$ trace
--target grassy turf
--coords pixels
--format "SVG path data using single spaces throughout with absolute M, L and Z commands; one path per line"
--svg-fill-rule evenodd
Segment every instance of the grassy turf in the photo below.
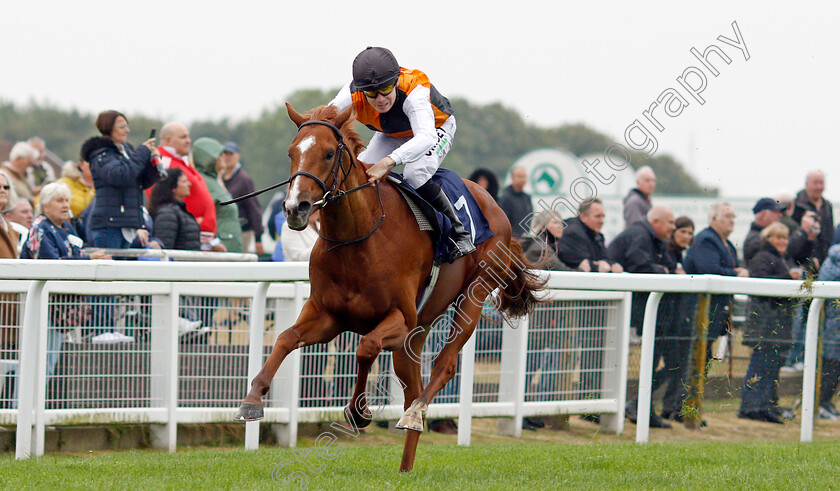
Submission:
M 254 452 L 218 449 L 191 449 L 172 454 L 150 451 L 111 452 L 89 456 L 49 456 L 17 462 L 9 456 L 0 457 L 0 489 L 46 488 L 129 489 L 262 489 L 279 487 L 277 483 L 297 472 L 286 487 L 293 490 L 304 484 L 310 489 L 346 489 L 396 487 L 436 489 L 584 488 L 588 489 L 721 488 L 786 489 L 808 487 L 823 489 L 836 486 L 840 464 L 840 444 L 825 442 L 807 444 L 785 443 L 668 443 L 641 445 L 627 444 L 495 444 L 461 447 L 450 445 L 420 446 L 414 471 L 406 476 L 397 472 L 401 451 L 397 446 L 353 446 L 351 442 L 340 447 L 341 453 L 332 461 L 319 460 L 311 443 L 297 449 L 298 454 L 310 451 L 311 470 L 296 460 L 294 450 L 267 447 Z

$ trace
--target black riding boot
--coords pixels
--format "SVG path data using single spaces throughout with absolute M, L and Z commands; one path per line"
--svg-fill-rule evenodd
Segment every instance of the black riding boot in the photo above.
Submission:
M 452 227 L 450 238 L 455 244 L 456 251 L 453 259 L 472 253 L 476 249 L 472 242 L 470 233 L 466 231 L 450 201 L 440 187 L 440 186 L 430 180 L 417 189 L 418 194 L 431 204 L 436 210 L 447 216 L 450 220 Z

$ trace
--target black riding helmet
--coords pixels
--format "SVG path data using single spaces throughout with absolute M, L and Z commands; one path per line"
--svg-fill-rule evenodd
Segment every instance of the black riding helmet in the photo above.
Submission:
M 357 56 L 353 63 L 353 82 L 355 87 L 360 90 L 375 90 L 396 83 L 400 74 L 400 67 L 396 59 L 389 49 L 379 47 L 368 47 Z

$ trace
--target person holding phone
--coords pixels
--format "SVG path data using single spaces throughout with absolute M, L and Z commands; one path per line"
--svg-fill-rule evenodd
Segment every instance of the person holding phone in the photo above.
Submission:
M 130 128 L 126 117 L 117 111 L 108 110 L 99 114 L 95 123 L 102 136 L 91 138 L 85 143 L 82 158 L 90 164 L 96 195 L 89 221 L 89 239 L 95 247 L 118 249 L 128 248 L 132 246 L 146 247 L 149 243 L 149 234 L 143 219 L 143 191 L 153 185 L 158 179 L 158 173 L 152 161 L 160 155 L 154 143 L 154 138 L 150 138 L 137 148 L 128 143 Z

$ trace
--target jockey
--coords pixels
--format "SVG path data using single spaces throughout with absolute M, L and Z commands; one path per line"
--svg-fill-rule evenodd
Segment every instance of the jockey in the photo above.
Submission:
M 341 111 L 352 105 L 356 119 L 375 132 L 368 146 L 358 157 L 362 161 L 376 163 L 366 170 L 371 182 L 383 179 L 395 165 L 404 165 L 404 178 L 417 192 L 437 210 L 448 217 L 452 225 L 451 237 L 457 249 L 456 258 L 476 251 L 470 236 L 459 219 L 453 206 L 440 187 L 431 179 L 450 149 L 456 129 L 456 122 L 450 102 L 436 90 L 423 71 L 402 68 L 389 50 L 381 47 L 368 47 L 357 56 L 353 63 L 353 81 L 344 87 L 329 104 Z

